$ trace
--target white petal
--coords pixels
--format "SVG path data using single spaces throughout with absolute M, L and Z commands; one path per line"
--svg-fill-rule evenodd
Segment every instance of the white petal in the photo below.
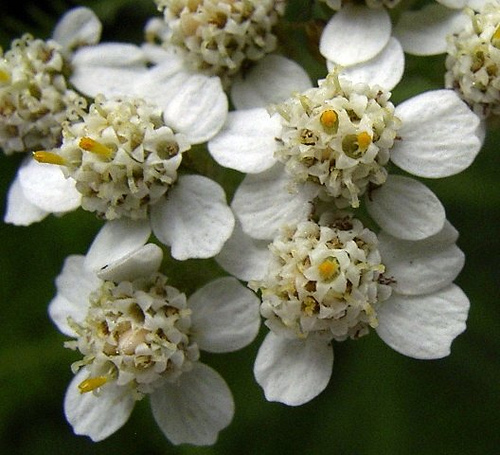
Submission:
M 451 344 L 456 337 L 465 330 L 469 304 L 468 298 L 458 286 L 453 284 L 435 293 L 419 296 L 403 296 L 393 295 L 388 301 L 381 304 L 378 313 L 379 325 L 376 330 L 380 337 L 391 347 L 402 354 L 419 359 L 434 359 L 449 356 Z
M 192 310 L 192 326 L 193 334 L 192 338 L 202 350 L 210 352 L 231 352 L 243 348 L 253 341 L 258 332 L 260 324 L 260 315 L 259 311 L 260 299 L 250 290 L 242 285 L 235 277 L 223 277 L 207 284 L 193 294 L 189 299 L 188 305 Z
M 231 392 L 224 380 L 218 373 L 211 368 L 201 363 L 196 363 L 191 371 L 182 374 L 177 383 L 167 384 L 153 393 L 150 398 L 153 414 L 157 423 L 168 439 L 174 444 L 187 443 L 200 446 L 215 444 L 220 431 L 229 425 L 234 415 L 234 404 Z
M 75 181 L 70 178 L 66 178 L 58 165 L 40 163 L 33 159 L 29 159 L 24 161 L 18 172 L 19 181 L 22 187 L 22 191 L 29 202 L 43 210 L 52 213 L 62 213 L 76 209 L 80 206 L 81 198 L 81 194 L 75 189 Z
M 485 4 L 490 2 L 490 0 L 468 0 L 465 2 L 467 6 L 475 10 L 476 11 L 481 11 Z M 462 0 L 456 0 L 458 4 Z M 448 2 L 449 2 L 454 0 L 448 0 Z
M 394 29 L 394 36 L 399 39 L 404 50 L 409 54 L 425 56 L 426 55 L 435 55 L 445 53 L 447 45 L 446 36 L 463 28 L 469 19 L 462 11 L 451 10 L 439 4 L 429 4 L 419 10 L 413 11 L 409 10 L 402 13 L 399 21 Z
M 267 273 L 267 266 L 271 258 L 271 254 L 268 248 L 269 241 L 257 240 L 252 238 L 243 232 L 240 224 L 237 220 L 232 236 L 231 236 L 215 259 L 219 265 L 232 275 L 239 279 L 246 281 L 263 279 Z
M 320 41 L 320 52 L 327 59 L 343 66 L 349 66 L 364 62 L 374 57 L 382 51 L 387 44 L 391 35 L 391 21 L 389 15 L 385 9 L 372 9 L 365 6 L 347 5 L 332 17 L 323 31 Z
M 103 226 L 92 243 L 86 255 L 85 266 L 95 272 L 108 265 L 125 257 L 131 253 L 141 248 L 147 241 L 151 233 L 151 229 L 148 220 L 143 220 L 135 221 L 128 219 L 118 219 L 120 220 L 109 221 Z
M 281 123 L 278 115 L 272 116 L 263 108 L 256 108 L 247 110 L 230 112 L 223 128 L 208 144 L 209 151 L 215 160 L 222 166 L 247 173 L 258 173 L 268 169 L 276 163 L 274 152 L 277 148 L 276 136 L 281 132 Z
M 310 213 L 312 208 L 309 202 L 316 196 L 318 189 L 312 185 L 300 185 L 296 190 L 290 189 L 291 181 L 281 164 L 277 164 L 269 170 L 258 174 L 248 174 L 238 188 L 232 202 L 232 207 L 240 221 L 244 232 L 256 239 L 272 239 L 283 225 L 295 223 L 307 217 Z
M 295 92 L 301 92 L 312 87 L 312 84 L 308 74 L 301 66 L 292 60 L 280 55 L 273 54 L 267 56 L 261 60 L 243 76 L 238 77 L 233 83 L 231 89 L 231 98 L 236 109 L 248 109 L 258 107 L 265 107 L 271 104 L 280 103 L 284 101 L 288 98 Z
M 391 175 L 385 184 L 373 191 L 366 200 L 368 212 L 383 230 L 398 238 L 408 240 L 421 240 L 436 234 L 443 228 L 446 217 L 444 207 L 432 191 L 422 183 L 407 177 Z
M 91 392 L 87 393 L 80 393 L 78 386 L 82 381 L 88 378 L 88 372 L 83 368 L 73 379 L 68 387 L 64 401 L 64 410 L 67 420 L 72 426 L 75 434 L 88 436 L 95 442 L 103 440 L 115 432 L 125 424 L 129 417 L 133 409 L 135 402 L 131 395 L 130 390 L 125 387 L 119 387 L 112 384 L 106 385 L 100 388 L 98 396 Z
M 313 399 L 325 389 L 331 377 L 333 364 L 333 349 L 331 345 L 323 340 L 309 338 L 305 340 L 289 339 L 277 336 L 271 331 L 264 340 L 258 352 L 254 367 L 254 374 L 258 383 L 263 389 L 267 400 L 281 402 L 288 405 L 297 406 L 305 403 Z
M 173 257 L 179 260 L 184 260 L 190 258 L 208 258 L 216 255 L 230 236 L 234 227 L 234 216 L 226 201 L 224 190 L 215 182 L 205 177 L 197 175 L 185 175 L 180 177 L 176 184 L 170 191 L 167 198 L 154 205 L 151 211 L 151 221 L 154 233 L 161 242 L 171 246 L 171 252 Z
M 103 280 L 110 280 L 115 282 L 126 281 L 130 281 L 142 277 L 148 277 L 157 272 L 161 264 L 163 257 L 163 250 L 157 245 L 149 243 L 112 263 L 102 268 L 97 272 L 97 276 Z
M 385 276 L 394 278 L 396 281 L 393 287 L 398 294 L 415 295 L 434 292 L 449 285 L 457 276 L 464 266 L 465 256 L 455 243 L 457 232 L 447 221 L 441 232 L 424 240 L 416 241 L 408 241 L 397 239 L 382 231 L 378 234 L 380 252 L 382 256 L 382 261 L 386 268 Z
M 464 8 L 469 2 L 467 1 L 469 0 L 435 0 L 439 3 L 447 7 L 447 8 L 460 9 Z
M 392 90 L 400 81 L 403 75 L 405 63 L 404 53 L 400 44 L 395 38 L 391 38 L 385 48 L 373 58 L 364 63 L 356 65 L 350 66 L 342 70 L 341 77 L 345 77 L 353 82 L 362 82 L 371 86 L 378 85 L 387 90 Z M 329 70 L 334 66 L 329 62 Z
M 55 281 L 57 291 L 56 295 L 49 305 L 48 311 L 51 318 L 61 332 L 69 336 L 74 337 L 75 333 L 68 323 L 69 316 L 76 322 L 83 322 L 87 314 L 89 303 L 89 294 L 98 288 L 101 282 L 94 273 L 87 269 L 84 265 L 84 261 L 85 257 L 80 255 L 71 255 L 66 258 L 61 272 L 58 276 Z
M 18 177 L 17 175 L 9 188 L 7 196 L 6 211 L 4 218 L 4 222 L 19 226 L 27 226 L 33 223 L 40 221 L 46 217 L 49 213 L 30 202 L 25 196 Z
M 218 77 L 210 77 L 205 75 L 184 70 L 177 60 L 172 63 L 170 59 L 150 69 L 145 76 L 138 80 L 134 89 L 135 93 L 154 103 L 163 109 L 165 123 L 175 130 L 184 134 L 190 143 L 195 144 L 207 141 L 213 137 L 222 127 L 227 118 L 228 108 L 228 101 Z
M 105 43 L 79 49 L 74 55 L 72 60 L 73 70 L 70 80 L 77 89 L 86 95 L 94 97 L 98 94 L 104 94 L 106 97 L 132 95 L 135 85 L 147 71 L 146 64 L 146 57 L 142 49 L 135 45 L 123 43 Z
M 481 142 L 477 134 L 480 123 L 479 119 L 459 97 L 454 91 L 444 89 L 425 92 L 402 103 L 396 109 L 396 116 L 402 120 L 402 126 L 398 133 L 401 138 L 395 145 L 391 153 L 391 160 L 402 169 L 415 175 L 429 178 L 446 177 L 460 172 L 465 169 L 471 164 L 481 148 Z
M 67 50 L 71 50 L 77 47 L 81 46 L 97 44 L 101 38 L 102 25 L 99 19 L 91 9 L 84 7 L 77 7 L 70 10 L 61 17 L 56 26 L 53 33 L 53 39 L 63 46 Z

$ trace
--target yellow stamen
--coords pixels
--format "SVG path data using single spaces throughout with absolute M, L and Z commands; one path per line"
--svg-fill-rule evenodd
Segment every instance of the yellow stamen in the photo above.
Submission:
M 328 280 L 333 278 L 337 274 L 339 270 L 339 266 L 338 262 L 335 258 L 331 257 L 324 260 L 318 267 L 319 272 L 321 276 L 324 280 Z
M 11 78 L 9 73 L 7 71 L 1 70 L 0 71 L 0 83 L 4 83 L 9 82 Z
M 371 136 L 366 132 L 362 132 L 357 135 L 357 139 L 358 145 L 361 150 L 366 150 L 371 143 L 372 141 Z
M 87 393 L 92 391 L 100 387 L 105 384 L 108 380 L 108 376 L 100 376 L 93 378 L 91 377 L 81 382 L 78 386 L 80 393 Z
M 491 41 L 494 47 L 499 48 L 500 48 L 500 26 L 498 26 L 493 35 Z
M 113 150 L 110 148 L 88 137 L 84 137 L 80 140 L 79 145 L 82 149 L 93 153 L 101 156 L 107 159 L 111 158 L 113 154 Z
M 66 162 L 65 162 L 64 158 L 57 154 L 52 152 L 44 151 L 37 151 L 32 153 L 35 160 L 41 163 L 60 165 L 65 165 Z
M 320 118 L 320 122 L 323 127 L 327 129 L 330 129 L 336 126 L 338 122 L 338 116 L 335 111 L 331 110 L 326 110 L 321 114 Z

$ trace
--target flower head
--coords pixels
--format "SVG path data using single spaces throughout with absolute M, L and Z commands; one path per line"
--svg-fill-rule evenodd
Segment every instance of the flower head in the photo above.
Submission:
M 272 238 L 283 221 L 268 212 L 288 212 L 287 222 L 296 211 L 297 201 L 319 199 L 332 202 L 339 208 L 359 206 L 362 194 L 371 216 L 383 229 L 400 238 L 418 240 L 437 233 L 442 229 L 445 219 L 444 209 L 434 194 L 423 184 L 408 177 L 390 175 L 387 166 L 390 160 L 402 169 L 417 176 L 436 178 L 455 174 L 469 166 L 479 151 L 482 142 L 477 134 L 479 119 L 452 90 L 429 91 L 414 97 L 395 107 L 389 101 L 390 94 L 381 87 L 351 82 L 335 70 L 316 87 L 293 95 L 289 100 L 270 109 L 271 118 L 263 107 L 231 112 L 225 127 L 209 144 L 209 150 L 220 164 L 248 173 L 236 192 L 232 205 L 246 232 L 260 238 Z M 284 162 L 285 175 L 279 174 Z
M 93 12 L 89 8 L 79 7 L 71 10 L 62 17 L 54 29 L 53 38 L 45 41 L 27 34 L 13 41 L 10 49 L 4 54 L 0 49 L 0 146 L 6 154 L 28 151 L 35 149 L 47 149 L 56 146 L 61 141 L 61 126 L 64 121 L 76 119 L 86 107 L 86 100 L 76 92 L 68 87 L 67 78 L 71 71 L 71 61 L 72 53 L 77 47 L 93 44 L 99 40 L 101 31 L 101 24 Z
M 177 175 L 183 153 L 191 146 L 182 134 L 175 133 L 164 122 L 159 108 L 140 99 L 120 97 L 110 99 L 99 95 L 79 122 L 65 124 L 61 147 L 50 151 L 39 151 L 34 154 L 35 159 L 22 166 L 18 174 L 17 184 L 10 193 L 6 219 L 17 224 L 28 224 L 37 220 L 37 212 L 25 214 L 25 205 L 34 205 L 45 217 L 49 212 L 59 213 L 63 208 L 70 210 L 80 207 L 93 212 L 110 222 L 117 221 L 118 235 L 132 235 L 141 223 L 148 236 L 152 229 L 160 241 L 172 247 L 172 256 L 182 260 L 191 257 L 210 257 L 218 253 L 231 234 L 234 224 L 234 217 L 226 202 L 224 190 L 215 182 L 201 175 Z
M 256 336 L 259 326 L 258 299 L 233 278 L 223 278 L 210 283 L 199 290 L 189 298 L 167 283 L 167 278 L 157 270 L 162 260 L 162 250 L 152 243 L 136 249 L 121 249 L 119 258 L 96 270 L 94 259 L 100 253 L 91 248 L 87 257 L 71 256 L 67 258 L 61 274 L 56 281 L 58 293 L 49 306 L 50 315 L 62 332 L 76 339 L 65 345 L 80 352 L 83 358 L 71 366 L 76 375 L 67 390 L 64 405 L 66 417 L 77 434 L 85 434 L 98 442 L 116 431 L 126 422 L 136 401 L 147 395 L 150 399 L 154 417 L 165 434 L 174 444 L 185 443 L 208 445 L 214 443 L 220 430 L 230 424 L 234 411 L 232 396 L 224 380 L 213 370 L 199 361 L 200 349 L 215 352 L 229 352 L 246 346 Z
M 481 118 L 491 114 L 500 115 L 500 4 L 497 0 L 486 4 L 478 13 L 469 8 L 465 9 L 470 19 L 462 30 L 449 36 L 446 63 L 445 83 L 447 87 L 455 89 L 459 94 Z
M 293 405 L 305 404 L 324 390 L 332 374 L 333 354 L 331 343 L 358 338 L 374 330 L 390 346 L 402 354 L 419 359 L 441 358 L 449 354 L 452 341 L 464 330 L 470 301 L 453 282 L 464 264 L 464 254 L 456 247 L 457 232 L 448 222 L 439 233 L 424 240 L 410 241 L 398 239 L 382 231 L 378 234 L 368 229 L 351 214 L 324 212 L 318 220 L 313 217 L 285 225 L 271 243 L 264 242 L 237 231 L 217 259 L 222 266 L 242 279 L 249 281 L 249 286 L 259 292 L 262 298 L 261 313 L 270 331 L 261 345 L 254 366 L 254 373 L 268 400 Z
M 280 17 L 284 14 L 285 0 L 247 1 L 219 1 L 209 0 L 189 1 L 155 0 L 159 8 L 164 14 L 164 22 L 157 20 L 151 21 L 146 28 L 146 35 L 149 40 L 157 41 L 166 46 L 175 46 L 182 52 L 186 62 L 191 68 L 209 75 L 219 75 L 227 86 L 231 77 L 238 73 L 245 64 L 259 60 L 277 48 L 277 39 L 274 33 L 274 29 Z
M 27 34 L 13 42 L 11 48 L 3 56 L 0 52 L 0 146 L 6 154 L 22 152 L 36 148 L 51 148 L 59 143 L 61 132 L 61 125 L 65 120 L 76 118 L 86 107 L 86 100 L 68 87 L 65 75 L 65 60 L 62 53 L 62 47 L 53 40 L 44 41 Z

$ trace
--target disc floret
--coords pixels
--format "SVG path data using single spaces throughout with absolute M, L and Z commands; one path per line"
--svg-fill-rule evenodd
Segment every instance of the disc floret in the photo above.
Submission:
M 266 320 L 266 325 L 274 332 L 289 338 L 305 339 L 309 336 L 318 336 L 330 340 L 342 341 L 348 338 L 356 339 L 368 333 L 370 327 L 377 327 L 377 305 L 390 297 L 393 288 L 383 283 L 384 266 L 381 261 L 375 233 L 364 227 L 360 221 L 349 215 L 341 217 L 325 214 L 319 222 L 305 220 L 296 226 L 284 229 L 271 245 L 272 259 L 266 279 L 252 282 L 250 287 L 262 293 L 261 313 Z
M 0 147 L 8 154 L 42 148 L 46 149 L 54 147 L 61 141 L 61 125 L 65 120 L 77 118 L 86 108 L 86 100 L 68 87 L 65 75 L 66 71 L 66 63 L 63 57 L 61 46 L 52 40 L 46 41 L 35 39 L 28 33 L 13 41 L 11 48 L 4 54 L 0 51 Z
M 191 325 L 191 311 L 187 305 L 185 295 L 167 284 L 167 278 L 159 272 L 151 277 L 116 283 L 104 280 L 100 288 L 90 294 L 90 307 L 83 323 L 70 322 L 77 335 L 77 339 L 66 344 L 70 348 L 78 350 L 84 356 L 82 360 L 74 363 L 72 368 L 75 372 L 85 365 L 90 376 L 79 385 L 80 391 L 84 393 L 93 391 L 109 382 L 114 382 L 118 385 L 131 388 L 137 399 L 155 390 L 167 381 L 173 382 L 185 371 L 189 371 L 200 356 L 197 344 L 189 340 L 189 332 Z
M 390 157 L 390 150 L 394 144 L 400 121 L 394 114 L 394 105 L 389 102 L 390 94 L 377 86 L 371 87 L 361 83 L 355 84 L 339 77 L 334 71 L 316 87 L 294 96 L 282 104 L 273 107 L 270 111 L 279 113 L 282 118 L 282 131 L 278 140 L 280 144 L 276 153 L 277 159 L 284 163 L 296 182 L 303 183 L 311 181 L 321 186 L 322 197 L 333 199 L 339 208 L 359 206 L 359 197 L 366 192 L 370 184 L 377 186 L 386 182 L 387 174 L 385 167 Z
M 158 22 L 151 22 L 146 32 L 148 38 L 175 45 L 182 50 L 189 65 L 193 68 L 207 74 L 220 76 L 227 84 L 230 77 L 237 73 L 245 63 L 259 60 L 277 48 L 277 40 L 274 29 L 280 17 L 284 14 L 285 0 L 226 0 L 222 1 L 208 0 L 155 0 L 159 9 L 164 11 L 165 27 L 158 28 Z
M 39 152 L 34 155 L 39 161 L 46 162 L 59 161 L 66 176 L 76 180 L 76 188 L 82 195 L 82 207 L 110 220 L 125 216 L 134 219 L 142 219 L 148 217 L 148 208 L 162 197 L 177 178 L 177 171 L 182 159 L 182 153 L 191 147 L 182 135 L 175 133 L 163 123 L 161 110 L 139 99 L 125 98 L 107 99 L 102 96 L 98 96 L 80 122 L 68 123 L 64 126 L 62 146 L 53 152 Z

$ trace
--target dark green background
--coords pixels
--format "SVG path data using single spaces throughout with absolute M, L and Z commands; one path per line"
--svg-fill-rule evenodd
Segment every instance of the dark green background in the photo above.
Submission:
M 59 218 L 51 216 L 43 222 L 26 228 L 0 224 L 0 453 L 5 454 L 122 454 L 288 454 L 292 453 L 366 455 L 455 454 L 500 454 L 500 328 L 499 222 L 500 218 L 500 130 L 498 122 L 491 121 L 485 146 L 472 166 L 460 175 L 437 181 L 425 181 L 444 202 L 450 220 L 460 232 L 459 245 L 466 254 L 466 266 L 457 281 L 472 301 L 466 332 L 453 343 L 451 356 L 443 360 L 423 361 L 407 358 L 391 350 L 374 334 L 355 342 L 336 343 L 334 372 L 329 387 L 312 402 L 297 408 L 266 402 L 252 375 L 252 367 L 259 341 L 239 352 L 227 355 L 203 355 L 202 360 L 216 368 L 228 382 L 235 396 L 236 414 L 233 423 L 220 434 L 217 444 L 210 448 L 174 447 L 164 438 L 151 416 L 147 399 L 139 403 L 126 426 L 102 443 L 92 443 L 88 438 L 74 436 L 62 413 L 62 401 L 66 386 L 72 376 L 69 366 L 76 358 L 74 353 L 62 347 L 64 340 L 48 319 L 46 308 L 55 291 L 53 283 L 67 254 L 84 253 L 102 223 L 80 210 Z M 41 38 L 47 38 L 59 14 L 73 3 L 57 0 L 49 2 L 22 1 L 22 12 L 3 4 L 0 19 L 0 44 L 7 50 L 11 39 L 28 31 Z M 105 24 L 104 40 L 140 41 L 144 20 L 156 12 L 151 0 L 89 0 L 78 4 L 92 5 Z M 443 57 L 425 59 L 408 58 L 405 79 L 392 93 L 395 104 L 420 91 L 442 87 Z M 221 271 L 210 261 L 189 261 L 184 264 L 169 262 L 173 284 L 189 292 Z M 299 29 L 286 34 L 285 52 L 302 62 L 315 78 L 322 76 L 323 66 L 307 53 L 302 34 Z M 2 214 L 5 209 L 5 195 L 22 157 L 1 155 L 0 187 Z M 294 1 L 288 15 L 294 22 L 308 18 L 307 2 Z M 221 182 L 234 182 L 235 173 L 228 176 L 217 174 Z

